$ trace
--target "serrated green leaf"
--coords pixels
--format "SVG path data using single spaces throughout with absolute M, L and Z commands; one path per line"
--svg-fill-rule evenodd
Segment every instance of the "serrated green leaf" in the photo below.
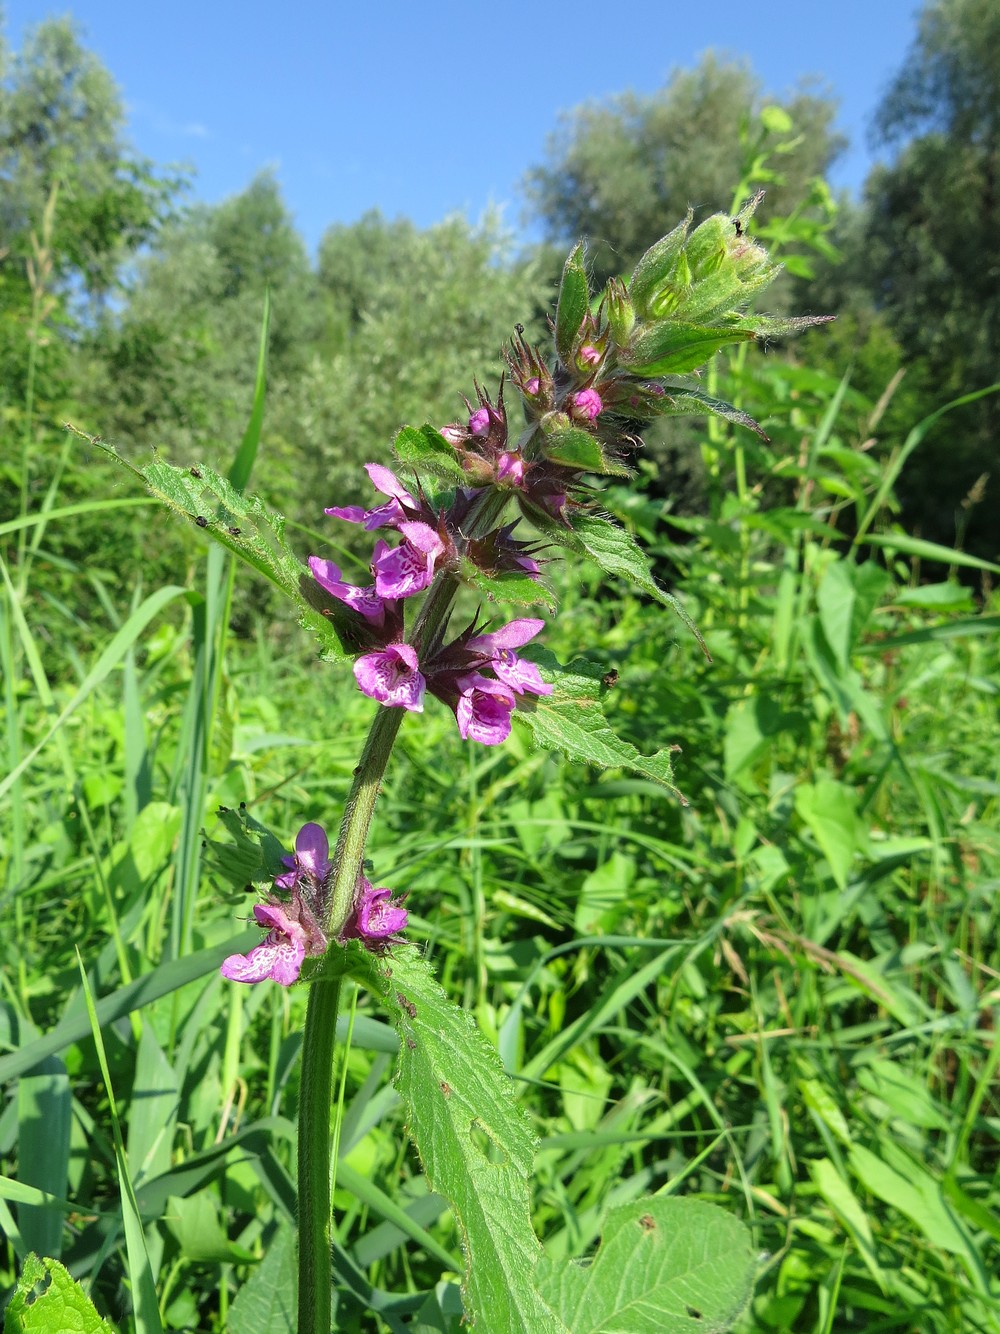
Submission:
M 271 1240 L 263 1259 L 240 1289 L 230 1310 L 227 1328 L 230 1334 L 294 1334 L 296 1326 L 297 1298 L 297 1280 L 294 1230 L 289 1226 L 282 1226 Z
M 587 277 L 583 259 L 585 245 L 580 241 L 567 259 L 563 272 L 558 299 L 555 330 L 555 340 L 557 352 L 565 365 L 570 362 L 575 342 L 588 311 L 590 297 Z
M 487 1334 L 494 1330 L 542 1330 L 570 1334 L 535 1290 L 531 1276 L 542 1251 L 531 1225 L 529 1181 L 534 1159 L 534 1144 L 527 1118 L 512 1095 L 512 1086 L 496 1052 L 477 1029 L 469 1014 L 449 1001 L 415 947 L 398 946 L 383 967 L 377 960 L 359 957 L 359 966 L 392 1014 L 401 1037 L 397 1085 L 409 1109 L 409 1127 L 424 1166 L 430 1188 L 450 1200 L 461 1230 L 466 1264 L 463 1293 L 471 1326 Z
M 492 574 L 482 571 L 470 558 L 464 558 L 461 567 L 461 578 L 480 591 L 491 601 L 506 602 L 519 606 L 543 605 L 553 611 L 557 605 L 556 597 L 550 586 L 524 572 L 514 571 Z
M 110 458 L 142 481 L 151 494 L 180 518 L 193 524 L 273 585 L 296 605 L 301 625 L 317 636 L 327 657 L 336 660 L 357 651 L 356 629 L 343 607 L 319 588 L 309 571 L 292 550 L 286 538 L 284 517 L 271 511 L 254 495 L 244 496 L 207 463 L 183 470 L 165 463 L 157 455 L 146 465 L 133 464 L 104 442 L 83 436 Z
M 617 460 L 609 457 L 599 441 L 587 431 L 575 427 L 565 430 L 555 432 L 544 440 L 541 452 L 547 460 L 570 467 L 601 475 L 630 476 L 632 471 Z
M 624 768 L 648 778 L 667 789 L 685 805 L 685 800 L 674 784 L 671 756 L 677 748 L 663 749 L 645 757 L 630 743 L 617 736 L 607 722 L 600 700 L 607 691 L 602 682 L 602 667 L 581 659 L 563 668 L 553 655 L 540 649 L 532 656 L 542 670 L 543 677 L 553 683 L 555 688 L 551 696 L 522 697 L 513 717 L 530 729 L 535 744 L 544 748 L 561 750 L 572 760 L 608 768 Z
M 648 398 L 643 400 L 643 409 L 647 414 L 659 417 L 697 415 L 716 416 L 751 430 L 765 441 L 769 438 L 753 418 L 746 412 L 723 400 L 717 399 L 696 389 L 674 390 L 668 386 L 664 395 L 653 403 Z
M 676 321 L 664 321 L 652 326 L 635 341 L 620 359 L 633 375 L 648 376 L 680 375 L 694 370 L 703 365 L 720 349 L 728 345 L 754 340 L 754 330 L 744 327 L 703 326 Z
M 26 1257 L 20 1278 L 4 1314 L 4 1329 L 10 1334 L 94 1334 L 115 1334 L 113 1327 L 101 1317 L 81 1287 L 72 1278 L 64 1266 L 56 1260 L 29 1253 Z
M 450 480 L 466 483 L 468 478 L 453 448 L 433 426 L 425 424 L 419 428 L 404 426 L 396 436 L 393 447 L 398 460 L 418 474 L 427 473 Z
M 703 639 L 692 620 L 677 599 L 660 587 L 652 575 L 647 558 L 630 534 L 606 517 L 582 512 L 572 514 L 570 529 L 550 519 L 546 524 L 544 517 L 532 515 L 532 521 L 544 530 L 546 536 L 560 544 L 585 553 L 607 573 L 623 579 L 672 610 L 695 636 L 703 651 L 708 655 Z
M 718 1334 L 729 1329 L 750 1301 L 757 1265 L 749 1232 L 740 1221 L 713 1205 L 694 1200 L 654 1197 L 624 1205 L 609 1212 L 598 1252 L 589 1266 L 543 1257 L 536 1271 L 540 1292 L 574 1334 Z

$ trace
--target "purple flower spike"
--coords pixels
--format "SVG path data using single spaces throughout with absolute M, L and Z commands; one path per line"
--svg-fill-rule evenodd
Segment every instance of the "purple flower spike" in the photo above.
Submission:
M 586 420 L 595 420 L 603 410 L 603 402 L 597 391 L 593 389 L 585 389 L 573 395 L 573 402 L 576 416 Z
M 301 877 L 305 878 L 309 888 L 321 887 L 325 884 L 331 868 L 328 839 L 324 828 L 316 823 L 308 823 L 302 826 L 296 838 L 294 855 L 282 857 L 282 861 L 289 870 L 275 878 L 275 886 L 288 891 L 294 890 Z
M 251 983 L 271 979 L 287 987 L 297 980 L 306 951 L 306 933 L 302 926 L 287 915 L 280 904 L 259 904 L 254 906 L 254 916 L 260 925 L 270 928 L 264 940 L 245 955 L 235 954 L 228 956 L 221 966 L 222 975 L 230 980 Z M 320 826 L 308 826 L 304 829 L 318 829 Z
M 507 685 L 476 673 L 472 673 L 458 679 L 457 684 L 460 694 L 456 707 L 456 714 L 460 735 L 465 739 L 472 739 L 486 745 L 497 745 L 506 740 L 511 730 L 510 717 L 515 704 L 514 694 Z
M 521 659 L 513 650 L 524 645 L 543 628 L 545 622 L 534 618 L 519 618 L 494 633 L 477 636 L 469 640 L 466 646 L 469 650 L 487 655 L 491 666 L 497 677 L 512 690 L 519 694 L 526 692 L 538 695 L 550 695 L 554 686 L 543 681 L 536 665 Z
M 418 669 L 418 659 L 415 649 L 408 643 L 390 645 L 383 650 L 359 656 L 354 663 L 354 673 L 362 693 L 389 707 L 398 707 L 421 713 L 426 685 L 425 678 Z
M 365 468 L 376 489 L 390 498 L 386 503 L 367 511 L 358 506 L 334 507 L 325 509 L 325 513 L 355 523 L 361 523 L 369 531 L 384 526 L 398 527 L 401 523 L 419 512 L 419 504 L 389 469 L 377 464 L 366 464 Z
M 423 522 L 405 522 L 398 527 L 406 540 L 394 549 L 385 551 L 373 561 L 372 568 L 375 575 L 375 591 L 381 598 L 407 598 L 427 588 L 433 579 L 436 559 L 445 552 L 445 545 L 436 529 Z
M 361 588 L 342 581 L 339 568 L 334 562 L 310 556 L 308 562 L 311 571 L 317 583 L 332 596 L 360 614 L 373 625 L 381 626 L 386 622 L 387 600 L 379 597 L 374 587 Z

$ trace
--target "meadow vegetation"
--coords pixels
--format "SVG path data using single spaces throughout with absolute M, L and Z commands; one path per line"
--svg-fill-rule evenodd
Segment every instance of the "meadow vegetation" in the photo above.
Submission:
M 530 1191 L 534 1227 L 551 1259 L 592 1255 L 609 1210 L 652 1192 L 713 1202 L 749 1224 L 762 1265 L 740 1332 L 1000 1331 L 997 891 L 1000 879 L 998 527 L 987 499 L 998 298 L 971 294 L 972 266 L 949 288 L 949 321 L 930 344 L 885 275 L 894 238 L 888 208 L 838 210 L 821 176 L 833 146 L 818 105 L 764 106 L 748 77 L 736 98 L 746 117 L 713 198 L 724 208 L 806 154 L 793 192 L 775 191 L 761 231 L 787 268 L 789 308 L 827 309 L 839 298 L 855 340 L 821 329 L 793 345 L 720 354 L 704 386 L 762 422 L 767 440 L 721 420 L 656 427 L 636 455 L 637 480 L 603 482 L 599 501 L 651 556 L 655 573 L 695 621 L 711 657 L 671 614 L 582 561 L 550 567 L 562 608 L 545 630 L 544 651 L 609 673 L 605 709 L 616 730 L 645 754 L 673 743 L 680 800 L 648 779 L 573 765 L 518 732 L 496 749 L 460 744 L 447 710 L 404 723 L 368 846 L 383 879 L 408 892 L 408 933 L 502 1059 L 538 1142 Z M 249 418 L 260 452 L 251 487 L 288 516 L 292 545 L 333 558 L 361 584 L 368 557 L 321 509 L 369 499 L 360 463 L 382 461 L 400 423 L 454 421 L 476 378 L 490 387 L 516 321 L 541 336 L 554 272 L 550 249 L 516 256 L 496 223 L 449 220 L 426 232 L 374 216 L 327 233 L 313 267 L 268 177 L 218 209 L 179 210 L 171 179 L 130 155 L 110 82 L 64 24 L 49 24 L 13 67 L 0 108 L 0 179 L 12 243 L 0 267 L 0 353 L 7 387 L 0 408 L 0 661 L 5 765 L 0 794 L 4 917 L 0 1067 L 8 1092 L 0 1117 L 0 1287 L 12 1293 L 28 1252 L 61 1259 L 115 1328 L 166 1329 L 262 1334 L 288 1330 L 295 1216 L 295 1126 L 306 988 L 234 987 L 217 971 L 252 903 L 232 815 L 242 810 L 289 845 L 303 821 L 334 822 L 374 711 L 345 668 L 323 662 L 289 610 L 193 528 L 179 525 L 62 422 L 111 437 L 138 460 L 156 445 L 177 465 L 229 467 Z M 428 1188 L 393 1080 L 398 1038 L 373 996 L 358 987 L 341 1022 L 334 1263 L 337 1330 L 459 1331 L 463 1243 L 446 1200 Z M 921 19 L 922 52 L 883 118 L 888 133 L 918 122 L 934 78 L 976 54 L 948 37 L 978 21 L 992 52 L 999 26 L 979 0 L 940 0 Z M 580 119 L 572 149 L 531 175 L 533 198 L 555 244 L 572 228 L 559 181 L 625 158 L 617 136 L 663 113 L 631 104 Z M 49 119 L 29 161 L 23 134 L 59 61 L 83 79 L 94 115 L 82 127 Z M 967 144 L 953 188 L 969 189 L 981 143 L 954 78 L 950 130 Z M 664 94 L 696 120 L 691 99 L 734 96 L 715 66 Z M 935 148 L 914 140 L 870 192 L 912 204 L 899 179 Z M 273 308 L 264 417 L 255 372 L 265 285 Z M 661 230 L 620 239 L 627 266 Z M 862 254 L 879 267 L 882 302 L 864 284 Z M 648 202 L 660 223 L 684 212 L 669 197 Z M 614 238 L 614 212 L 580 224 Z M 54 151 L 75 133 L 94 153 Z

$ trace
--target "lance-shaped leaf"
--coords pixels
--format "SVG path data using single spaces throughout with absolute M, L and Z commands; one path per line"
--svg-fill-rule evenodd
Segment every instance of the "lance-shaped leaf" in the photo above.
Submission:
M 607 573 L 624 580 L 673 611 L 696 638 L 704 653 L 709 656 L 703 639 L 694 622 L 678 600 L 659 586 L 651 572 L 647 558 L 630 534 L 606 517 L 582 511 L 572 513 L 569 528 L 553 519 L 543 511 L 532 507 L 528 517 L 551 541 L 586 554 Z
M 610 688 L 603 682 L 604 668 L 582 659 L 563 668 L 549 651 L 539 649 L 533 656 L 545 679 L 556 687 L 550 696 L 522 696 L 512 717 L 529 728 L 535 744 L 543 748 L 560 750 L 573 760 L 606 768 L 623 768 L 650 779 L 669 790 L 683 805 L 688 803 L 674 784 L 672 757 L 679 747 L 671 746 L 646 756 L 614 732 L 605 716 L 601 701 Z
M 580 241 L 569 256 L 564 268 L 558 299 L 555 330 L 556 349 L 564 364 L 570 365 L 575 343 L 589 308 L 590 294 L 584 262 L 584 244 Z
M 400 1056 L 396 1083 L 409 1111 L 409 1129 L 417 1147 L 431 1189 L 449 1199 L 459 1224 L 466 1264 L 463 1294 L 468 1320 L 479 1331 L 526 1330 L 570 1334 L 534 1288 L 533 1273 L 542 1251 L 531 1224 L 529 1183 L 535 1147 L 527 1118 L 512 1095 L 511 1083 L 494 1048 L 477 1029 L 469 1014 L 448 1000 L 418 950 L 404 944 L 395 946 L 386 966 L 356 950 L 357 968 L 390 1010 L 400 1035 Z
M 178 517 L 195 525 L 267 580 L 295 604 L 301 625 L 318 637 L 326 657 L 336 660 L 358 651 L 357 629 L 343 607 L 320 589 L 306 567 L 296 557 L 286 539 L 284 517 L 268 510 L 257 496 L 240 494 L 228 481 L 207 464 L 183 469 L 167 464 L 155 455 L 150 462 L 140 466 L 122 457 L 108 444 L 76 432 L 140 480 L 151 494 Z
M 425 424 L 419 428 L 404 426 L 398 433 L 394 441 L 393 448 L 397 458 L 401 463 L 411 468 L 418 475 L 428 474 L 465 484 L 468 478 L 454 449 L 432 425 Z
M 644 376 L 679 375 L 689 372 L 705 364 L 715 352 L 726 346 L 753 340 L 756 335 L 752 328 L 731 326 L 705 326 L 675 321 L 664 321 L 649 328 L 633 341 L 626 353 L 621 354 L 620 361 L 632 374 Z
M 677 389 L 667 386 L 662 394 L 649 391 L 639 393 L 640 404 L 636 414 L 649 418 L 685 415 L 706 415 L 717 416 L 738 425 L 746 427 L 765 440 L 769 438 L 756 421 L 746 412 L 723 400 L 715 398 L 696 389 Z

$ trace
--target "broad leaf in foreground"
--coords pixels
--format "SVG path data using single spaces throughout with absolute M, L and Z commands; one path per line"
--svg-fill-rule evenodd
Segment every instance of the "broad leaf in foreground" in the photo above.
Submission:
M 591 1264 L 546 1258 L 532 1228 L 529 1190 L 535 1147 L 527 1118 L 514 1099 L 511 1082 L 494 1050 L 464 1010 L 449 1001 L 416 948 L 399 944 L 384 962 L 357 951 L 354 968 L 390 1009 L 401 1038 L 397 1085 L 409 1111 L 409 1125 L 431 1189 L 449 1199 L 461 1230 L 466 1263 L 463 1290 L 468 1322 L 481 1331 L 538 1330 L 553 1334 L 706 1334 L 727 1329 L 749 1299 L 756 1268 L 749 1234 L 743 1224 L 716 1207 L 695 1201 L 649 1197 L 609 1212 L 602 1244 Z
M 40 1258 L 32 1252 L 25 1257 L 22 1272 L 4 1315 L 4 1329 L 10 1334 L 51 1334 L 55 1331 L 72 1331 L 76 1334 L 114 1334 L 113 1326 L 101 1318 L 87 1295 L 60 1262 L 47 1258 Z
M 542 1259 L 535 1274 L 540 1292 L 574 1334 L 720 1334 L 729 1329 L 750 1298 L 757 1265 L 747 1228 L 723 1210 L 695 1200 L 653 1197 L 615 1208 L 607 1217 L 599 1250 L 590 1264 Z
M 463 1292 L 471 1325 L 485 1332 L 523 1329 L 570 1334 L 535 1290 L 531 1276 L 542 1253 L 531 1224 L 528 1186 L 535 1148 L 526 1117 L 512 1098 L 510 1082 L 496 1052 L 477 1029 L 469 1013 L 450 1002 L 416 949 L 404 945 L 396 948 L 384 966 L 366 959 L 368 984 L 378 991 L 392 1015 L 401 1039 L 397 1083 L 409 1111 L 409 1125 L 431 1189 L 450 1200 L 461 1230 L 466 1263 Z

